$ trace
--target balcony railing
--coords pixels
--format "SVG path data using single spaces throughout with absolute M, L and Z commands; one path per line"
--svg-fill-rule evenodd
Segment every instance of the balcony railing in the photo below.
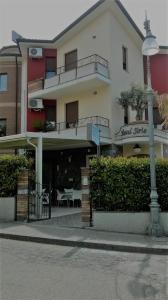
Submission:
M 109 119 L 103 117 L 97 116 L 90 116 L 92 117 L 88 117 L 77 120 L 77 122 L 70 122 L 72 123 L 67 122 L 63 122 L 57 123 L 54 121 L 46 121 L 44 130 L 47 132 L 50 131 L 56 131 L 59 133 L 67 129 L 73 129 L 73 128 L 77 130 L 79 128 L 88 126 L 86 125 L 90 123 L 91 123 L 97 126 L 102 126 L 108 128 L 109 128 Z
M 52 76 L 49 78 L 36 80 L 28 83 L 28 92 L 31 93 L 41 89 L 45 89 L 72 81 L 83 78 L 84 77 L 95 74 L 99 74 L 105 78 L 109 79 L 110 75 L 109 74 L 109 65 L 107 60 L 96 54 L 90 56 L 71 63 L 70 65 L 65 65 L 56 69 L 55 76 L 52 71 Z

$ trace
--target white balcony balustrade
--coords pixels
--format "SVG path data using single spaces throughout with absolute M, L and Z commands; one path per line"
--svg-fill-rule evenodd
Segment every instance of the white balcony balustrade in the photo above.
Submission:
M 76 92 L 80 91 L 85 90 L 91 87 L 95 88 L 101 85 L 106 85 L 110 84 L 110 80 L 109 69 L 108 61 L 96 54 L 82 59 L 72 64 L 72 70 L 70 65 L 57 68 L 56 73 L 53 77 L 44 79 L 36 80 L 36 82 L 31 82 L 28 84 L 29 98 L 35 98 L 40 97 L 52 99 L 60 95 L 62 96 L 67 94 L 71 91 Z M 76 64 L 76 67 L 73 66 Z

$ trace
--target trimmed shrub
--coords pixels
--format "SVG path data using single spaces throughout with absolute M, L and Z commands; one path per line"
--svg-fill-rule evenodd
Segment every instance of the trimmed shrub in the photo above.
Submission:
M 122 157 L 115 158 L 107 157 L 101 157 L 92 160 L 91 163 L 92 174 L 91 179 L 91 194 L 95 207 L 113 211 L 135 211 L 133 212 L 149 211 L 150 197 L 150 168 L 149 159 L 145 158 L 130 158 L 130 159 Z M 164 159 L 160 159 L 156 161 L 157 187 L 159 199 L 158 199 L 162 211 L 168 211 L 168 160 Z
M 16 195 L 17 181 L 19 175 L 23 169 L 28 167 L 28 163 L 27 159 L 23 156 L 5 155 L 0 157 L 0 197 L 8 197 Z

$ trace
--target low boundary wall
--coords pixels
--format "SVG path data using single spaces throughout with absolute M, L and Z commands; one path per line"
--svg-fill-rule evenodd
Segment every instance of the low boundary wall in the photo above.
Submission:
M 94 211 L 94 216 L 93 220 L 94 228 L 101 230 L 106 230 L 116 232 L 130 233 L 141 234 L 146 234 L 147 232 L 147 228 L 149 224 L 150 220 L 150 213 L 146 212 L 135 213 L 129 212 L 102 212 Z M 165 234 L 168 235 L 168 212 L 162 212 L 160 217 L 161 223 L 162 226 Z
M 15 197 L 0 197 L 0 221 L 14 221 L 15 217 Z

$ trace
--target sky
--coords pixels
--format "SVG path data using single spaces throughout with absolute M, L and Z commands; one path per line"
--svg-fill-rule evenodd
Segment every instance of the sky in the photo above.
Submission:
M 21 35 L 26 38 L 49 39 L 53 38 L 64 29 L 97 1 L 98 0 L 0 0 L 0 48 L 6 45 L 12 44 L 11 35 L 12 30 L 16 31 Z M 158 43 L 161 45 L 168 45 L 168 0 L 120 0 L 141 31 L 144 33 L 143 24 L 146 9 L 150 19 L 152 32 L 157 38 Z

